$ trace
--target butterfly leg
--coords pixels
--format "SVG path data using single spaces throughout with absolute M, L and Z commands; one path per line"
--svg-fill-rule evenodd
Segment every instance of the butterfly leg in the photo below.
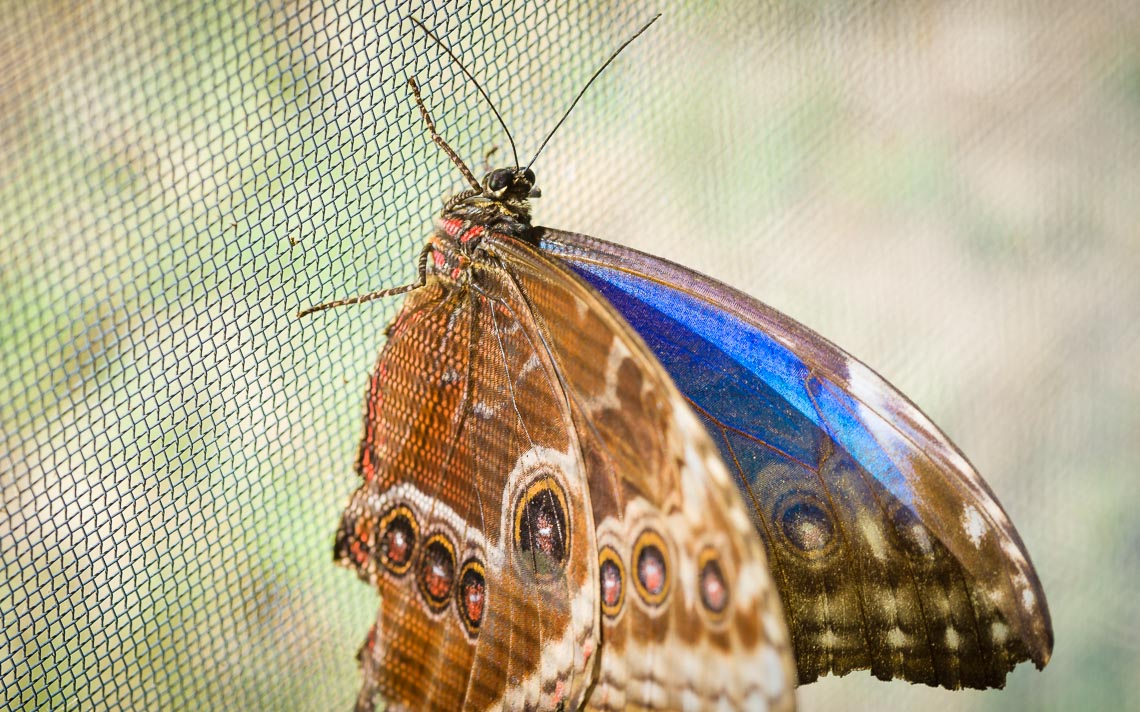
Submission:
M 416 282 L 398 287 L 390 288 L 348 298 L 333 301 L 309 307 L 298 312 L 297 317 L 300 318 L 312 313 L 342 306 L 364 303 L 375 299 L 407 293 L 425 285 L 426 281 L 427 260 L 434 247 L 429 241 L 420 252 L 417 265 L 419 277 Z

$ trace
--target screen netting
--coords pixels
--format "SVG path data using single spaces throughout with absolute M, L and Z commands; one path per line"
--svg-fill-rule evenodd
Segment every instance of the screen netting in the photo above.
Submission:
M 353 469 L 364 387 L 398 298 L 297 320 L 301 306 L 408 282 L 441 196 L 462 186 L 459 175 L 427 137 L 404 83 L 415 75 L 444 135 L 472 166 L 511 162 L 506 138 L 468 80 L 404 15 L 415 13 L 457 50 L 493 96 L 526 160 L 597 64 L 655 11 L 665 16 L 604 74 L 535 166 L 545 197 L 536 203 L 537 223 L 588 233 L 667 256 L 732 283 L 810 324 L 889 377 L 945 427 L 992 484 L 1027 542 L 1052 605 L 1058 649 L 1044 674 L 1021 667 L 1004 692 L 956 693 L 875 682 L 860 674 L 803 688 L 802 704 L 848 708 L 1121 707 L 1140 696 L 1137 620 L 1140 394 L 1140 198 L 1140 8 L 1130 2 L 766 3 L 487 4 L 20 2 L 0 6 L 0 287 L 2 294 L 0 597 L 0 694 L 9 709 L 348 709 L 358 684 L 354 654 L 376 613 L 377 595 L 330 561 L 340 509 L 357 484 Z

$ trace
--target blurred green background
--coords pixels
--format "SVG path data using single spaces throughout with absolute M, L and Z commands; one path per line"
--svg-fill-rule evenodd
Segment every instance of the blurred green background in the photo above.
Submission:
M 535 165 L 545 197 L 536 204 L 537 222 L 587 233 L 670 257 L 743 289 L 813 327 L 893 381 L 947 431 L 989 481 L 1022 534 L 1049 598 L 1057 640 L 1053 660 L 1043 673 L 1023 664 L 1003 691 L 953 693 L 850 675 L 800 689 L 804 709 L 1114 709 L 1140 700 L 1140 368 L 1140 6 L 1133 2 L 765 3 L 432 5 L 74 2 L 0 3 L 0 424 L 1 684 L 4 706 L 16 709 L 347 709 L 358 683 L 354 654 L 376 612 L 376 595 L 331 563 L 332 534 L 350 491 L 364 386 L 398 299 L 297 321 L 300 306 L 407 282 L 441 196 L 461 186 L 459 176 L 426 137 L 403 83 L 416 75 L 446 137 L 475 166 L 496 145 L 505 164 L 510 146 L 468 81 L 402 17 L 412 10 L 456 47 L 496 100 L 526 160 L 597 63 L 655 11 L 665 17 L 608 70 Z

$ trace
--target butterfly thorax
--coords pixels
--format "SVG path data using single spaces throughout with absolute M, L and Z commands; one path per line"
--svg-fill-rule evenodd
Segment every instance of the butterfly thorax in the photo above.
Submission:
M 535 174 L 528 168 L 512 167 L 493 170 L 486 175 L 479 190 L 468 190 L 454 196 L 447 200 L 439 217 L 440 223 L 464 222 L 470 227 L 479 227 L 487 231 L 503 234 L 533 242 L 529 237 L 532 230 L 529 198 L 539 197 L 541 193 L 535 186 Z M 472 254 L 478 246 L 481 233 L 459 241 L 467 253 Z
M 515 239 L 537 246 L 537 241 L 532 235 L 529 199 L 541 194 L 534 186 L 535 176 L 529 168 L 499 168 L 486 174 L 481 189 L 464 191 L 448 199 L 436 221 L 437 228 L 431 237 L 430 258 L 425 265 L 426 274 L 453 283 L 465 283 L 472 278 L 472 268 L 492 262 L 488 245 L 496 237 L 501 240 Z

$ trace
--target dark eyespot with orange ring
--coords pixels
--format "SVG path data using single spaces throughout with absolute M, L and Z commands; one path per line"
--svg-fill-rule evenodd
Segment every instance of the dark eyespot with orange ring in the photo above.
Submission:
M 620 558 L 615 550 L 608 545 L 601 548 L 599 552 L 599 566 L 600 596 L 602 612 L 608 617 L 613 618 L 619 614 L 624 603 L 626 588 L 626 579 L 625 570 Z
M 374 546 L 376 556 L 382 566 L 396 576 L 401 576 L 410 568 L 419 534 L 419 527 L 411 510 L 406 505 L 397 505 L 388 511 L 381 519 L 378 527 L 379 539 Z
M 647 529 L 641 533 L 634 546 L 632 560 L 635 573 L 634 580 L 635 586 L 643 601 L 652 606 L 659 606 L 669 595 L 671 573 L 668 558 L 668 549 L 663 538 L 655 530 Z
M 455 547 L 443 534 L 434 534 L 426 540 L 419 561 L 416 578 L 421 594 L 432 609 L 437 611 L 445 608 L 450 600 L 455 579 L 456 565 Z
M 708 612 L 716 618 L 722 616 L 727 607 L 729 598 L 729 592 L 717 552 L 711 548 L 705 548 L 698 557 L 699 592 L 702 603 Z
M 520 563 L 541 579 L 550 579 L 563 571 L 569 555 L 571 535 L 565 494 L 553 476 L 542 476 L 527 487 L 515 505 L 514 534 L 516 552 Z
M 486 591 L 485 570 L 483 564 L 472 557 L 466 561 L 461 568 L 456 591 L 456 602 L 460 617 L 469 636 L 473 638 L 477 636 L 486 606 Z

